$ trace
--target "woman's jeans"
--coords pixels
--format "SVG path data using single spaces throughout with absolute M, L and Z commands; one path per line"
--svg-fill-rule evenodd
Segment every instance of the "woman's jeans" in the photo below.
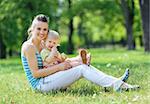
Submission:
M 105 87 L 113 87 L 115 91 L 116 90 L 121 86 L 123 82 L 122 80 L 106 74 L 96 69 L 95 67 L 91 66 L 84 65 L 81 65 L 77 66 L 67 70 L 58 72 L 55 73 L 46 77 L 40 79 L 40 81 L 37 87 L 37 91 L 38 90 L 42 92 L 47 92 L 53 90 L 64 89 L 70 85 L 75 82 L 82 77 L 83 77 L 88 80 L 100 86 Z

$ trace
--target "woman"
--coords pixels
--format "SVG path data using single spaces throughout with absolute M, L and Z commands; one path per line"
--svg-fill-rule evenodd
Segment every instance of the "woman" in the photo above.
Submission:
M 32 88 L 38 90 L 42 92 L 47 92 L 52 90 L 63 89 L 70 85 L 82 77 L 83 77 L 92 82 L 100 86 L 107 87 L 113 87 L 116 92 L 122 88 L 127 88 L 125 89 L 132 88 L 137 88 L 137 86 L 133 86 L 126 83 L 121 80 L 121 79 L 110 76 L 96 69 L 95 67 L 86 65 L 81 65 L 71 68 L 71 65 L 67 61 L 47 68 L 43 68 L 42 60 L 40 54 L 39 54 L 42 48 L 41 47 L 41 41 L 46 39 L 48 32 L 48 19 L 45 15 L 42 14 L 38 15 L 37 15 L 32 22 L 31 26 L 28 31 L 29 35 L 30 38 L 25 42 L 23 43 L 21 52 L 21 56 L 24 69 L 25 72 L 28 80 Z

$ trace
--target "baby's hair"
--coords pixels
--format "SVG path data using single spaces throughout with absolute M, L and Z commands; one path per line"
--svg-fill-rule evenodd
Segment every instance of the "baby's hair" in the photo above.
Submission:
M 58 32 L 53 30 L 49 30 L 48 35 L 48 37 L 58 39 L 60 39 L 60 36 Z

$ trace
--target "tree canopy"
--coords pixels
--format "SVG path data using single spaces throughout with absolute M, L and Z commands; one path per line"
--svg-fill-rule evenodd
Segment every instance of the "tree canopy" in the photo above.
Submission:
M 95 1 L 89 0 L 44 0 L 45 1 L 37 0 L 0 0 L 0 31 L 1 29 L 0 38 L 1 38 L 0 45 L 0 54 L 1 58 L 7 55 L 3 53 L 20 52 L 20 48 L 23 41 L 27 40 L 27 30 L 29 27 L 33 18 L 38 14 L 44 14 L 48 16 L 50 20 L 49 27 L 51 29 L 58 30 L 62 38 L 62 50 L 67 50 L 66 46 L 69 38 L 76 49 L 78 47 L 102 46 L 106 44 L 124 44 L 126 47 L 127 41 L 127 36 L 125 24 L 125 20 L 127 17 L 124 18 L 124 12 L 121 6 L 120 0 L 93 0 Z M 133 31 L 132 35 L 136 45 L 142 45 L 142 41 L 141 37 L 143 36 L 143 32 L 141 22 L 140 8 L 139 4 L 140 0 L 138 1 L 134 1 L 134 12 L 133 24 L 131 27 Z M 131 5 L 132 0 L 126 0 L 127 6 Z M 69 30 L 72 29 L 71 35 L 68 35 Z M 69 28 L 71 22 L 72 20 L 72 28 Z M 72 3 L 69 8 L 69 1 Z M 70 36 L 70 38 L 67 37 Z

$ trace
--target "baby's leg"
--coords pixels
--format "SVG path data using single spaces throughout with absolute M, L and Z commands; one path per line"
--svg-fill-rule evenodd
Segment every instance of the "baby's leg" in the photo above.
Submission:
M 73 67 L 83 64 L 81 62 L 77 61 L 70 61 L 71 66 Z
M 78 56 L 75 57 L 66 59 L 66 61 L 70 61 L 71 66 L 74 67 L 82 64 L 82 61 L 80 57 Z
M 83 55 L 80 52 L 79 55 L 75 57 L 72 57 L 72 58 L 68 58 L 66 60 L 68 60 L 72 62 L 73 61 L 73 64 L 76 64 L 78 61 L 80 64 L 74 65 L 77 66 L 80 65 L 84 63 L 85 64 L 86 63 L 89 66 L 90 65 L 90 61 L 91 61 L 91 54 L 90 53 L 86 53 L 84 52 L 84 54 Z M 86 58 L 86 60 L 84 60 Z M 83 57 L 83 56 L 85 56 Z M 86 55 L 85 54 L 86 54 Z
M 65 60 L 76 61 L 82 62 L 82 60 L 80 56 L 75 56 L 77 57 L 68 58 Z

